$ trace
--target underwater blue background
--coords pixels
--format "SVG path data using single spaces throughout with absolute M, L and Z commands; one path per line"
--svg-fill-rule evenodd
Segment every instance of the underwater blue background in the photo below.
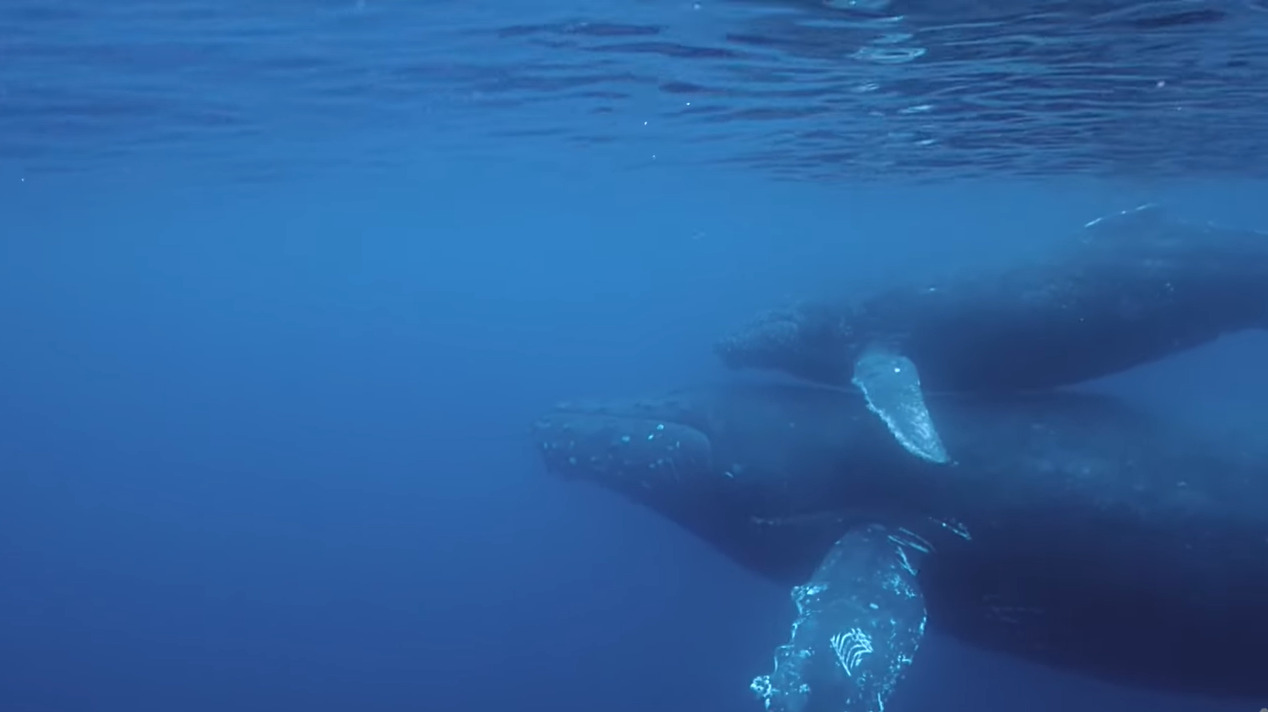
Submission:
M 446 99 L 403 114 L 362 97 L 339 115 L 288 98 L 301 89 L 256 72 L 156 85 L 154 102 L 185 100 L 163 86 L 235 105 L 246 130 L 192 129 L 175 113 L 74 109 L 83 125 L 47 121 L 66 108 L 36 92 L 111 84 L 111 67 L 9 42 L 0 119 L 6 150 L 0 162 L 0 712 L 295 710 L 570 710 L 719 712 L 758 709 L 746 684 L 765 668 L 793 613 L 787 592 L 755 578 L 676 527 L 603 491 L 546 476 L 526 432 L 532 418 L 559 399 L 636 393 L 729 376 L 713 360 L 710 341 L 756 309 L 789 298 L 885 281 L 959 260 L 1012 260 L 1067 236 L 1086 220 L 1152 199 L 1182 215 L 1268 229 L 1268 186 L 1251 176 L 942 176 L 786 181 L 752 166 L 661 160 L 692 141 L 582 143 L 480 133 L 490 126 L 515 127 L 516 107 L 475 111 Z M 1257 709 L 1268 701 L 1222 704 L 1113 687 L 974 651 L 933 635 L 893 709 L 1235 711 Z M 1244 335 L 1098 384 L 1203 427 L 1259 435 L 1268 394 L 1268 336 Z M 41 19 L 60 43 L 71 27 L 92 35 L 91 17 Z M 3 26 L 11 40 L 36 21 L 12 9 Z M 291 1 L 270 10 L 305 17 L 311 9 Z M 133 3 L 134 23 L 150 11 Z

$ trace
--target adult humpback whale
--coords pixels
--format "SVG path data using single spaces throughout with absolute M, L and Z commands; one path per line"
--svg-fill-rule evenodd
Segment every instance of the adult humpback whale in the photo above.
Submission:
M 950 459 L 923 401 L 922 389 L 991 392 L 1049 389 L 1107 375 L 1213 340 L 1224 333 L 1268 326 L 1268 234 L 1169 220 L 1156 206 L 1145 206 L 1087 223 L 1078 235 L 1042 262 L 984 274 L 969 274 L 887 290 L 856 301 L 811 303 L 763 313 L 714 345 L 727 366 L 775 369 L 816 382 L 838 385 L 853 381 L 895 437 L 913 454 L 938 463 Z
M 1122 683 L 1225 697 L 1268 697 L 1268 458 L 1215 448 L 1108 399 L 1070 393 L 930 395 L 929 407 L 945 426 L 943 435 L 958 454 L 956 477 L 946 477 L 945 468 L 907 455 L 853 391 L 794 385 L 736 385 L 687 391 L 633 402 L 562 405 L 536 423 L 533 434 L 549 470 L 614 490 L 679 523 L 751 570 L 792 586 L 797 612 L 789 641 L 776 650 L 773 671 L 754 680 L 753 688 L 775 712 L 879 712 L 917 651 L 926 623 L 975 645 Z

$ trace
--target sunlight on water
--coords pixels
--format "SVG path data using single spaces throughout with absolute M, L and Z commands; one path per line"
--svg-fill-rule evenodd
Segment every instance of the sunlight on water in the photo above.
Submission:
M 358 137 L 382 147 L 365 153 L 390 162 L 396 145 L 433 145 L 488 154 L 535 142 L 616 150 L 633 162 L 737 163 L 796 179 L 1076 174 L 1117 175 L 1260 175 L 1268 130 L 1268 16 L 1261 2 L 1198 3 L 1083 0 L 1077 3 L 901 0 L 837 3 L 741 0 L 647 2 L 391 3 L 381 0 L 295 1 L 238 7 L 202 1 L 94 3 L 18 0 L 0 9 L 0 155 L 31 170 L 83 170 L 131 155 L 186 155 L 193 162 L 299 168 L 332 141 Z

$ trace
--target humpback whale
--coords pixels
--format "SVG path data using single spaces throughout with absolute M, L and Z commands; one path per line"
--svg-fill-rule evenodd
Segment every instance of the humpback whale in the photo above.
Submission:
M 1229 449 L 1134 410 L 1113 399 L 1076 393 L 929 394 L 928 407 L 944 426 L 942 435 L 958 454 L 955 477 L 944 476 L 947 467 L 909 456 L 855 391 L 804 384 L 733 384 L 684 390 L 641 400 L 562 404 L 536 421 L 531 433 L 549 472 L 611 490 L 679 524 L 752 572 L 791 587 L 796 611 L 789 638 L 776 648 L 772 668 L 751 683 L 754 691 L 773 712 L 880 712 L 907 668 L 916 660 L 926 624 L 972 645 L 1122 684 L 1230 698 L 1268 698 L 1268 454 L 1247 453 L 1244 442 Z
M 993 272 L 950 275 L 944 279 L 896 287 L 856 300 L 810 302 L 762 313 L 715 343 L 715 351 L 728 367 L 774 369 L 821 384 L 856 386 L 896 439 L 912 454 L 935 463 L 951 460 L 922 398 L 925 390 L 996 392 L 1050 389 L 1108 375 L 1211 341 L 1225 333 L 1268 327 L 1268 234 L 1170 219 L 1159 206 L 1147 205 L 1092 221 L 1044 260 Z

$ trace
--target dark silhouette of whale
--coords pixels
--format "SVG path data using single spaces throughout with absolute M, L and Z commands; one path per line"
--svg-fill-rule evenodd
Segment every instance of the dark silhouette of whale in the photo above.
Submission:
M 922 401 L 922 391 L 1003 392 L 1050 389 L 1104 376 L 1206 343 L 1226 333 L 1268 327 L 1268 234 L 1171 220 L 1156 206 L 1144 206 L 1089 222 L 1077 235 L 1042 261 L 992 272 L 955 274 L 943 280 L 911 284 L 850 301 L 809 303 L 765 312 L 716 343 L 715 350 L 729 367 L 773 369 L 815 382 L 835 385 L 856 384 L 897 439 L 913 454 L 938 463 L 951 459 Z
M 797 609 L 790 639 L 776 650 L 774 668 L 752 686 L 774 712 L 879 712 L 917 651 L 926 623 L 971 644 L 1120 683 L 1221 697 L 1268 697 L 1268 453 L 1243 453 L 1244 442 L 1227 449 L 1143 415 L 1112 399 L 1071 393 L 930 395 L 929 405 L 958 456 L 955 471 L 908 455 L 853 391 L 813 386 L 750 384 L 688 390 L 638 401 L 562 405 L 538 421 L 532 432 L 549 471 L 618 492 L 681 525 L 754 572 L 792 586 Z

